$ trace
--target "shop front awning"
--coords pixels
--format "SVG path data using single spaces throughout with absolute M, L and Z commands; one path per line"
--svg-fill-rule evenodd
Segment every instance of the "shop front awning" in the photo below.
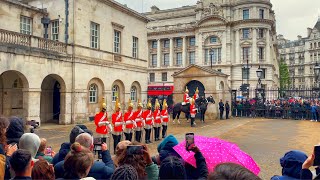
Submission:
M 154 84 L 152 85 L 148 85 L 148 91 L 147 91 L 149 96 L 156 96 L 163 95 L 167 96 L 172 95 L 172 94 L 174 90 L 174 86 L 170 84 Z

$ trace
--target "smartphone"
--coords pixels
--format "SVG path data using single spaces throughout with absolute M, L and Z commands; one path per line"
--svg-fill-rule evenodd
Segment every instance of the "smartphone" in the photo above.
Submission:
M 314 153 L 315 157 L 313 166 L 320 166 L 320 145 L 315 145 L 314 148 Z
M 194 133 L 186 133 L 185 137 L 186 143 L 186 149 L 187 151 L 191 151 L 191 148 L 195 145 L 194 138 Z
M 144 147 L 140 145 L 130 145 L 128 146 L 127 147 L 126 154 L 129 155 L 142 155 L 143 153 L 143 151 Z
M 46 148 L 46 155 L 47 155 L 51 156 L 52 154 L 52 147 L 50 146 Z
M 94 138 L 94 145 L 100 145 L 104 142 L 102 142 L 102 138 L 100 137 L 98 138 Z

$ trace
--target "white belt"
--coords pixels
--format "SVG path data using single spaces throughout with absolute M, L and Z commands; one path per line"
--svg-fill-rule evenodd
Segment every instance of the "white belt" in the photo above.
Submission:
M 152 127 L 152 125 L 147 125 L 146 124 L 145 129 L 151 129 Z
M 127 133 L 131 133 L 132 131 L 132 129 L 125 128 L 124 132 Z
M 111 134 L 116 135 L 121 135 L 123 133 L 121 132 L 114 132 Z

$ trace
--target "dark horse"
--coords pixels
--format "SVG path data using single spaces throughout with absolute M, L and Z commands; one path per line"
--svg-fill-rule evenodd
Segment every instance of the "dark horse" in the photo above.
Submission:
M 210 96 L 206 98 L 202 97 L 198 98 L 201 100 L 199 100 L 200 102 L 199 106 L 200 116 L 200 120 L 203 124 L 205 120 L 205 113 L 207 109 L 208 104 L 211 103 L 215 104 L 214 98 L 211 96 Z
M 174 105 L 173 110 L 173 123 L 177 117 L 178 123 L 180 123 L 179 119 L 181 111 L 182 112 L 184 112 L 186 116 L 187 120 L 189 120 L 190 114 L 190 104 L 183 105 L 180 103 L 178 103 Z M 201 97 L 195 100 L 196 107 L 198 107 L 203 104 L 210 102 L 215 103 L 213 97 L 212 96 L 206 97 L 208 98 Z M 205 113 L 207 106 L 206 104 L 204 113 Z

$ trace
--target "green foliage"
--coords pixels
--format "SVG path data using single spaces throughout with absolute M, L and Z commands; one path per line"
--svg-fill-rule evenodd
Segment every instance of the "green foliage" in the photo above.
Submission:
M 289 75 L 289 70 L 287 64 L 286 65 L 285 60 L 281 59 L 280 62 L 279 70 L 280 72 L 279 71 L 280 79 L 280 92 L 281 96 L 283 96 L 282 91 L 282 90 L 287 89 L 290 87 L 291 81 L 290 81 L 291 79 Z

